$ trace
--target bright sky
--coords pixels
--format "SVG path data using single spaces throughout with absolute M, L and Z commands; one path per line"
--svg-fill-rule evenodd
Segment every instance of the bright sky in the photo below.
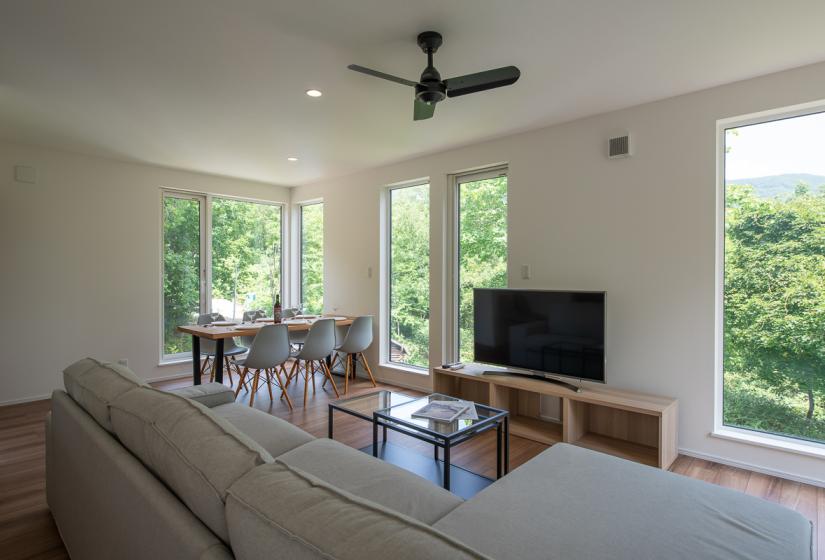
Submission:
M 726 156 L 725 166 L 726 180 L 750 178 L 789 173 L 807 173 L 825 176 L 825 113 L 820 113 L 737 128 L 738 136 L 728 132 L 726 142 L 730 149 Z

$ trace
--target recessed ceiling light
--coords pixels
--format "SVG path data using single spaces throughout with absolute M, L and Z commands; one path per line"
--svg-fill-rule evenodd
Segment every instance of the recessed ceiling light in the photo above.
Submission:
M 298 160 L 298 158 L 296 157 L 287 157 L 287 161 L 293 162 L 297 162 Z
M 322 96 L 322 92 L 316 89 L 310 89 L 306 91 L 306 95 L 310 96 L 311 97 L 320 97 Z

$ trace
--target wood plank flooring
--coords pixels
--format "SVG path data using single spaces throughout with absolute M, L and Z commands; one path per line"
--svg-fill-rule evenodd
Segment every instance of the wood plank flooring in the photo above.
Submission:
M 44 420 L 51 403 L 46 400 L 0 408 L 0 557 L 6 560 L 38 559 L 47 560 L 68 558 L 45 501 L 45 463 Z M 680 456 L 670 469 L 679 474 L 738 490 L 795 509 L 815 523 L 816 539 L 820 542 L 818 560 L 825 560 L 825 504 L 825 489 L 685 456 Z M 320 379 L 313 396 L 311 387 L 307 408 L 301 406 L 303 385 L 291 386 L 290 393 L 296 406 L 292 413 L 276 394 L 273 403 L 264 389 L 258 392 L 255 402 L 255 408 L 285 419 L 318 437 L 326 437 L 328 403 L 333 393 L 320 388 Z M 489 477 L 495 477 L 495 437 L 493 431 L 469 441 L 454 449 L 452 459 L 455 464 Z M 353 447 L 359 448 L 371 444 L 371 428 L 367 422 L 342 414 L 335 414 L 335 439 Z M 548 446 L 513 436 L 511 440 L 511 469 L 515 468 L 544 450 Z M 389 440 L 416 450 L 432 457 L 432 449 L 422 442 L 390 431 Z M 360 380 L 350 386 L 350 396 L 374 390 L 369 382 Z M 188 378 L 155 384 L 166 389 L 188 386 L 191 382 Z M 238 402 L 248 402 L 248 396 L 242 391 Z M 393 388 L 409 394 L 419 394 L 414 391 Z

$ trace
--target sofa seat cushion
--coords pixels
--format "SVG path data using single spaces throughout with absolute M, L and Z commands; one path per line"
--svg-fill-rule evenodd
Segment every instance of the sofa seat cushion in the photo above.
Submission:
M 565 444 L 557 444 L 490 486 L 436 523 L 435 527 L 495 558 L 524 559 L 652 560 L 663 558 L 673 559 L 812 560 L 811 524 L 797 512 L 739 492 L 614 457 Z
M 251 470 L 230 488 L 227 503 L 227 516 L 234 555 L 239 560 L 262 560 L 276 557 L 294 560 L 315 559 L 355 560 L 389 558 L 396 560 L 479 560 L 485 558 L 465 545 L 421 522 L 333 486 L 310 474 L 279 462 Z
M 63 371 L 64 387 L 73 400 L 92 416 L 99 425 L 111 433 L 113 430 L 110 417 L 110 404 L 120 395 L 137 387 L 147 385 L 125 366 L 101 361 L 91 358 L 84 358 L 70 365 Z
M 308 442 L 315 440 L 315 437 L 286 421 L 261 411 L 242 404 L 231 403 L 214 407 L 211 412 L 227 421 L 254 441 L 274 457 L 278 456 Z
M 111 414 L 114 431 L 124 446 L 161 480 L 217 535 L 227 543 L 229 538 L 225 517 L 225 502 L 227 489 L 237 480 L 253 468 L 273 460 L 269 453 L 225 420 L 211 413 L 209 409 L 198 403 L 183 397 L 148 387 L 142 387 L 126 393 L 111 403 Z
M 195 401 L 209 408 L 225 404 L 234 403 L 235 399 L 234 391 L 221 383 L 213 382 L 205 384 L 195 385 L 168 391 Z
M 462 499 L 446 490 L 414 474 L 335 441 L 327 439 L 318 439 L 276 458 L 276 461 L 310 474 L 327 483 L 361 498 L 374 502 L 427 524 L 432 524 L 463 503 Z

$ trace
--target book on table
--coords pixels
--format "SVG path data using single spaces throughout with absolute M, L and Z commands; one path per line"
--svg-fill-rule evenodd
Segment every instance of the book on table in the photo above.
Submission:
M 410 415 L 414 418 L 418 418 L 438 421 L 441 422 L 451 422 L 455 420 L 465 412 L 470 407 L 466 401 L 432 401 Z

